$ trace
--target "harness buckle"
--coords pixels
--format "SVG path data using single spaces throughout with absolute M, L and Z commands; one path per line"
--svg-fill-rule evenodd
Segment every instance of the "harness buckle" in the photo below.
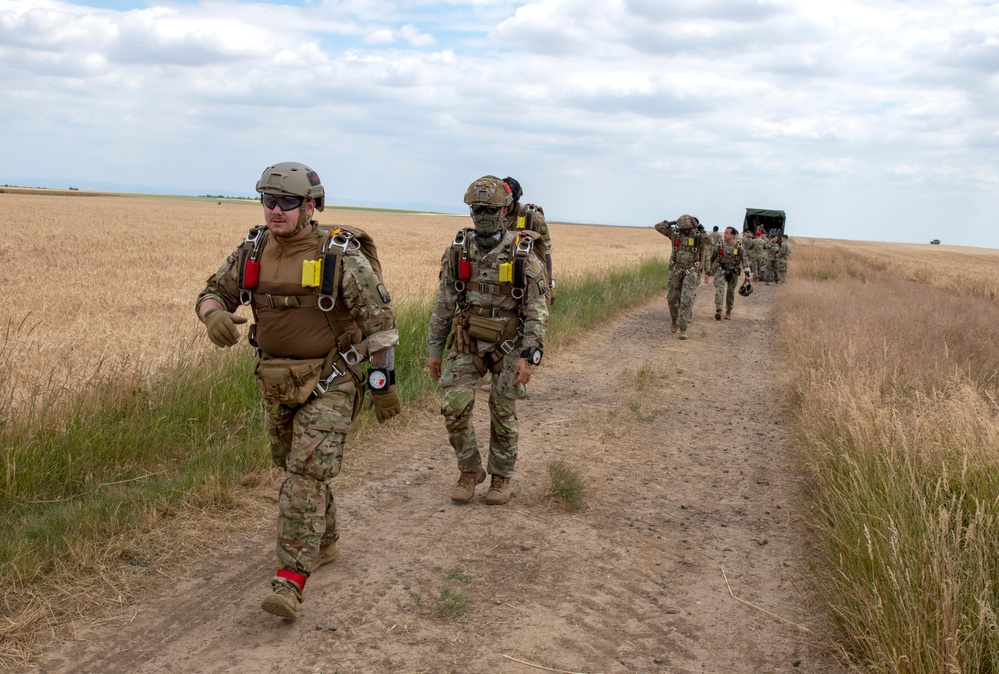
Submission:
M 331 374 L 324 380 L 320 380 L 315 387 L 315 391 L 320 395 L 325 394 L 333 380 L 345 374 L 338 369 L 335 364 L 333 364 Z
M 515 287 L 511 291 L 511 296 L 515 299 L 521 299 L 524 294 L 524 289 Z
M 252 302 L 253 295 L 252 291 L 246 290 L 241 290 L 239 296 L 239 298 L 241 305 L 246 306 L 250 305 Z
M 530 253 L 533 247 L 533 239 L 529 237 L 521 237 L 516 247 L 516 253 Z
M 341 352 L 340 355 L 349 366 L 357 366 L 363 359 L 363 357 L 353 344 L 346 352 Z
M 455 285 L 456 291 L 460 293 L 465 291 L 466 285 L 465 287 L 465 282 L 456 280 Z
M 317 304 L 318 308 L 324 312 L 328 312 L 332 310 L 335 306 L 336 302 L 336 297 L 327 295 L 323 295 L 318 297 Z
M 523 337 L 523 334 L 518 330 L 515 336 L 499 344 L 499 349 L 505 354 L 503 355 L 508 355 L 516 348 L 516 344 L 519 339 Z
M 330 237 L 329 244 L 340 248 L 344 253 L 356 251 L 360 249 L 361 245 L 359 240 L 341 229 L 336 235 Z
M 253 251 L 256 252 L 259 246 L 263 234 L 267 229 L 264 227 L 259 227 L 251 230 L 247 235 L 243 243 L 248 243 L 253 244 Z
M 457 245 L 464 246 L 466 237 L 464 228 L 457 232 L 453 241 L 451 245 Z

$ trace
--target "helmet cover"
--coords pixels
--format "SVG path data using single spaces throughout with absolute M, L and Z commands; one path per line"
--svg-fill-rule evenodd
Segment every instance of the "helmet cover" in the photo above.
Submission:
M 498 178 L 490 175 L 478 179 L 471 184 L 466 191 L 464 198 L 464 203 L 470 206 L 475 205 L 480 205 L 506 207 L 510 206 L 514 200 L 510 186 Z
M 267 167 L 256 184 L 256 191 L 262 193 L 298 196 L 308 200 L 315 200 L 317 211 L 324 211 L 325 190 L 317 173 L 306 165 L 296 162 L 283 162 Z

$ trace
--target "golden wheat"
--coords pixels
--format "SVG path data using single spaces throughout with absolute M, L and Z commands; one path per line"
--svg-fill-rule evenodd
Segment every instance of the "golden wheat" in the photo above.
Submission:
M 5 320 L 6 337 L 0 340 L 0 362 L 8 362 L 7 375 L 24 391 L 49 380 L 88 376 L 102 360 L 128 361 L 138 367 L 154 365 L 203 332 L 193 312 L 193 303 L 208 276 L 214 272 L 254 225 L 262 221 L 261 207 L 254 201 L 192 199 L 137 196 L 0 192 L 0 203 L 8 213 L 17 213 L 16 226 L 8 227 L 0 244 L 0 256 L 7 293 Z M 356 225 L 368 231 L 377 241 L 387 284 L 397 301 L 431 298 L 436 288 L 440 257 L 458 229 L 471 225 L 468 217 L 330 208 L 318 215 L 321 223 Z M 644 256 L 668 253 L 668 242 L 651 229 L 553 223 L 555 273 L 561 280 L 598 273 L 614 267 L 633 264 Z

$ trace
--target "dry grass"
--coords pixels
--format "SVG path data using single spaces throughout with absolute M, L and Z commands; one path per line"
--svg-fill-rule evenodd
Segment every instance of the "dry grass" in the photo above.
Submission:
M 816 506 L 816 524 L 824 536 L 828 566 L 819 571 L 831 608 L 858 655 L 876 672 L 993 672 L 999 665 L 999 590 L 994 582 L 999 575 L 999 460 L 994 449 L 999 445 L 999 307 L 990 297 L 995 281 L 988 273 L 972 280 L 964 275 L 968 269 L 994 269 L 999 251 L 968 250 L 956 261 L 950 251 L 897 248 L 884 244 L 819 244 L 795 248 L 792 282 L 784 292 L 780 326 L 787 348 L 787 384 L 798 444 L 802 449 Z
M 154 366 L 169 352 L 202 332 L 193 311 L 193 301 L 207 278 L 261 218 L 260 206 L 253 202 L 126 196 L 63 196 L 48 191 L 22 194 L 0 193 L 0 207 L 18 215 L 17 226 L 8 227 L 0 243 L 0 266 L 7 289 L 5 340 L 0 343 L 0 361 L 11 365 L 5 376 L 16 381 L 20 397 L 48 380 L 86 379 L 99 362 L 128 360 L 138 366 Z M 467 217 L 367 211 L 330 208 L 320 214 L 320 222 L 356 225 L 372 233 L 378 244 L 388 287 L 399 302 L 429 298 L 435 292 L 440 256 L 459 228 L 471 225 Z M 668 243 L 652 229 L 552 224 L 557 275 L 562 281 L 634 263 L 638 258 L 668 253 Z

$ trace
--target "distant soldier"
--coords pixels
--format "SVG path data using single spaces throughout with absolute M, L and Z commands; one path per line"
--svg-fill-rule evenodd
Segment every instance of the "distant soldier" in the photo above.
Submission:
M 719 226 L 713 226 L 712 232 L 708 234 L 708 237 L 710 242 L 710 246 L 712 249 L 718 246 L 723 238 L 723 234 L 719 230 Z
M 749 249 L 752 277 L 757 279 L 761 279 L 761 270 L 765 257 L 766 242 L 761 231 L 757 231 L 752 240 Z
M 791 254 L 791 248 L 788 239 L 788 235 L 782 235 L 782 240 L 777 255 L 777 262 L 778 282 L 784 282 L 786 277 L 789 258 Z
M 367 386 L 371 390 L 377 420 L 381 423 L 402 411 L 394 382 L 394 350 L 399 338 L 390 297 L 382 282 L 373 241 L 361 230 L 320 225 L 312 216 L 324 209 L 325 191 L 316 172 L 302 163 L 284 162 L 266 168 L 255 187 L 261 196 L 264 224 L 255 227 L 206 284 L 194 305 L 211 341 L 218 347 L 232 347 L 241 339 L 236 325 L 248 320 L 233 313 L 242 303 L 250 306 L 254 320 L 247 339 L 259 355 L 255 376 L 263 397 L 273 463 L 286 472 L 278 496 L 277 572 L 261 608 L 283 618 L 296 619 L 307 580 L 316 569 L 338 558 L 338 531 L 332 481 L 340 472 L 344 447 Z M 369 360 L 372 366 L 365 374 L 359 366 Z
M 767 280 L 772 280 L 775 284 L 779 282 L 777 256 L 780 248 L 779 237 L 775 235 L 771 237 L 766 249 L 766 260 Z
M 672 240 L 672 251 L 670 260 L 667 299 L 671 317 L 670 333 L 679 332 L 679 339 L 683 340 L 687 339 L 687 328 L 692 314 L 692 310 L 701 271 L 704 254 L 703 238 L 697 227 L 699 223 L 695 217 L 686 214 L 680 216 L 677 221 L 663 221 L 654 225 L 655 229 Z
M 546 222 L 544 211 L 542 207 L 531 203 L 524 204 L 519 203 L 524 191 L 517 180 L 509 176 L 502 181 L 510 188 L 513 201 L 503 218 L 502 224 L 508 230 L 525 229 L 536 232 L 541 235 L 545 246 L 545 261 L 548 286 L 547 299 L 549 306 L 554 305 L 555 297 L 556 283 L 553 270 L 552 255 L 553 245 L 549 229 Z
M 745 252 L 737 238 L 737 231 L 731 227 L 726 227 L 722 242 L 712 249 L 708 266 L 708 274 L 714 277 L 715 295 L 715 320 L 721 320 L 722 314 L 723 298 L 725 306 L 725 319 L 730 319 L 737 285 L 742 273 L 747 283 L 751 277 L 751 266 Z M 706 275 L 705 284 L 709 280 Z
M 512 477 L 518 453 L 519 425 L 515 403 L 525 396 L 532 368 L 541 362 L 543 341 L 548 322 L 544 265 L 532 249 L 541 236 L 531 230 L 508 230 L 503 225 L 503 215 L 513 202 L 509 186 L 495 176 L 486 176 L 471 183 L 463 200 L 469 205 L 474 228 L 460 230 L 442 258 L 439 287 L 428 330 L 429 353 L 428 371 L 444 390 L 441 409 L 461 476 L 449 495 L 454 503 L 465 503 L 473 498 L 476 485 L 484 481 L 487 472 L 493 477 L 484 501 L 492 506 L 508 502 L 512 491 Z M 493 374 L 489 399 L 490 417 L 490 439 L 486 471 L 482 467 L 482 459 L 472 423 L 476 381 L 487 371 Z M 445 363 L 442 356 L 446 347 L 451 348 Z

